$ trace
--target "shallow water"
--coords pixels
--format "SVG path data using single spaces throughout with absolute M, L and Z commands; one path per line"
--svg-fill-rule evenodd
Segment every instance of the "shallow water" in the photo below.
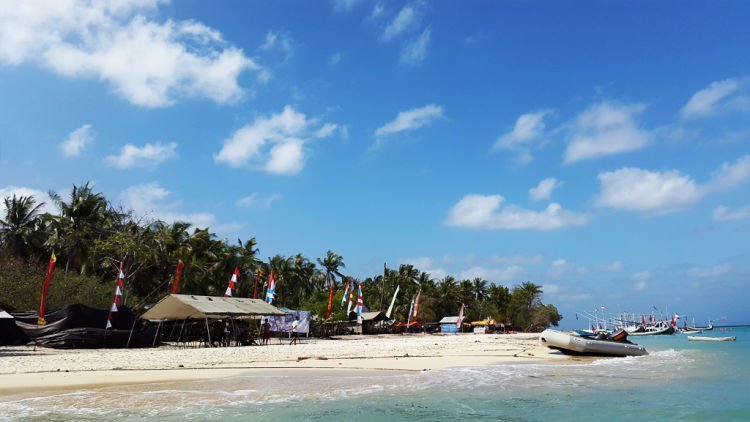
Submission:
M 518 421 L 573 419 L 580 420 L 750 420 L 750 329 L 743 327 L 724 332 L 716 331 L 704 335 L 736 335 L 738 341 L 723 343 L 688 342 L 685 335 L 641 337 L 636 340 L 650 351 L 648 356 L 598 360 L 591 363 L 557 364 L 518 364 L 483 367 L 467 367 L 415 373 L 390 372 L 300 373 L 288 375 L 239 376 L 226 379 L 105 388 L 30 398 L 5 398 L 0 404 L 0 419 L 59 420 L 93 420 L 114 418 L 180 420 L 292 420 L 360 420 L 364 421 L 484 419 Z

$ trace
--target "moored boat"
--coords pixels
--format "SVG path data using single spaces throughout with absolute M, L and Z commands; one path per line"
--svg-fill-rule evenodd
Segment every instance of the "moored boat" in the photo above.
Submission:
M 582 337 L 573 333 L 569 333 L 548 329 L 541 333 L 540 339 L 547 347 L 559 350 L 566 354 L 602 356 L 636 356 L 647 355 L 648 353 L 644 347 L 632 343 L 626 340 L 617 341 L 600 339 L 588 337 Z
M 723 337 L 719 337 L 699 336 L 687 336 L 689 341 L 704 341 L 713 342 L 732 341 L 736 341 L 736 337 L 735 336 Z

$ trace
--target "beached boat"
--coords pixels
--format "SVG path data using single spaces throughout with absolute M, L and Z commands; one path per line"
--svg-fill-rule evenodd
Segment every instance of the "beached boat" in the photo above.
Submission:
M 540 339 L 547 347 L 559 350 L 566 354 L 605 356 L 639 356 L 648 354 L 645 348 L 626 340 L 618 341 L 598 339 L 589 337 L 582 337 L 574 333 L 569 333 L 548 329 L 541 333 Z
M 711 342 L 732 341 L 736 341 L 736 337 L 735 336 L 725 337 L 718 337 L 698 336 L 687 336 L 689 341 L 707 341 Z
M 638 332 L 632 332 L 628 334 L 631 336 L 639 336 L 660 335 L 669 335 L 674 333 L 675 331 L 674 327 L 670 326 L 647 326 L 644 331 Z

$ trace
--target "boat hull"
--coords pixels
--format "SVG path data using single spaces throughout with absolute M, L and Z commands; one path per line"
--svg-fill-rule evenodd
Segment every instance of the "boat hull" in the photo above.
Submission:
M 567 333 L 555 330 L 547 330 L 542 332 L 539 339 L 549 348 L 557 349 L 567 354 L 602 356 L 640 356 L 649 354 L 644 347 L 635 344 L 623 342 L 617 342 L 580 337 Z
M 688 340 L 691 341 L 704 341 L 713 342 L 732 341 L 736 341 L 736 337 L 735 336 L 727 337 L 716 337 L 694 336 L 688 336 Z

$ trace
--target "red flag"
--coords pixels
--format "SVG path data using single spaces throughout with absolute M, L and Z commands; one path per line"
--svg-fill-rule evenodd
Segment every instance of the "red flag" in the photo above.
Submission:
M 45 313 L 45 301 L 51 279 L 54 269 L 56 261 L 56 257 L 53 250 L 50 260 L 47 273 L 43 282 L 42 295 L 40 304 L 38 321 L 38 325 L 46 325 L 46 320 L 44 319 Z
M 460 330 L 458 331 L 462 331 L 462 324 L 464 317 L 464 303 L 462 303 L 457 321 L 457 328 Z
M 332 304 L 333 296 L 334 292 L 333 283 L 331 283 L 330 288 L 329 296 L 327 305 L 327 309 L 325 318 L 327 321 L 330 317 L 332 312 Z
M 182 276 L 184 265 L 183 261 L 179 258 L 173 280 L 171 288 L 170 293 L 175 294 L 179 293 L 179 287 Z
M 235 267 L 233 274 L 230 279 L 230 281 L 225 293 L 224 297 L 231 297 L 232 295 L 232 291 L 235 289 L 236 283 L 240 274 L 238 269 L 239 268 Z
M 122 261 L 120 264 L 116 288 L 113 300 L 113 303 L 110 309 L 105 329 L 111 328 L 112 315 L 114 312 L 118 312 L 118 305 L 121 305 L 121 299 L 123 295 L 124 287 L 124 281 L 123 283 L 125 277 L 123 271 L 123 266 Z

